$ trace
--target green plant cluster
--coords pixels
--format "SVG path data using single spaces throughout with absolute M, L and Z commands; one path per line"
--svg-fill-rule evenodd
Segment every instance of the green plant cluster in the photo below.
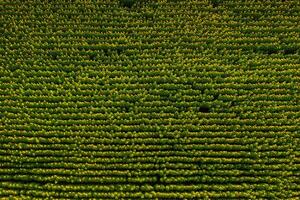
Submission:
M 1 0 L 0 5 L 0 199 L 155 199 L 159 200 L 220 199 L 299 199 L 300 195 L 300 49 L 300 0 L 277 1 L 239 0 L 55 0 Z

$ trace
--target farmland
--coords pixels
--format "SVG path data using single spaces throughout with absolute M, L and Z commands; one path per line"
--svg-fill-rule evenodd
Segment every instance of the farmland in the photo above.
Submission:
M 18 0 L 0 0 L 0 199 L 156 199 L 160 200 L 213 199 L 300 199 L 300 4 L 299 0 L 139 0 L 78 0 L 74 1 Z

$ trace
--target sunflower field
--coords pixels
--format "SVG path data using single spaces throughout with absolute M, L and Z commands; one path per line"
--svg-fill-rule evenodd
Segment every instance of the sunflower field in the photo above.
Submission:
M 0 199 L 141 199 L 165 200 L 232 199 L 280 199 L 285 200 L 300 199 L 300 0 L 0 0 Z

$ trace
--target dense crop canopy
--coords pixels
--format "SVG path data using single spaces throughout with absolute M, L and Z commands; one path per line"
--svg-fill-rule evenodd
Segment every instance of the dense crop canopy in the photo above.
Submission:
M 300 199 L 300 43 L 300 0 L 120 0 L 30 0 L 0 0 L 0 199 L 155 199 L 159 200 L 212 199 Z

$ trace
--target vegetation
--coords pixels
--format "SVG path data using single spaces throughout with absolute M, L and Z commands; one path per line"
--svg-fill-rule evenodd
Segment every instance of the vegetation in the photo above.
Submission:
M 136 1 L 132 0 L 22 1 L 2 0 L 0 4 L 0 30 L 0 199 L 218 199 L 297 199 L 300 195 L 300 101 L 299 84 L 300 78 L 299 39 L 300 0 L 275 1 L 237 0 L 150 0 Z

